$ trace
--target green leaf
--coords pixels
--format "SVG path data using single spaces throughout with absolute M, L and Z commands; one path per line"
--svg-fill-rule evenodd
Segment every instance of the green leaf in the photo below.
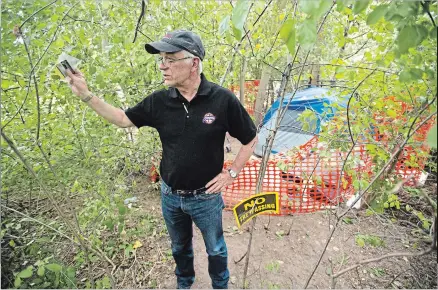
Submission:
M 107 230 L 113 231 L 114 229 L 114 221 L 111 219 L 110 219 L 106 221 L 105 220 L 104 225 L 109 229 Z
M 404 70 L 400 73 L 399 78 L 400 82 L 407 82 L 411 81 L 411 75 L 409 71 Z
M 13 87 L 11 86 L 15 83 L 9 80 L 3 79 L 1 81 L 1 87 L 2 89 L 6 89 L 10 87 Z
M 400 73 L 399 78 L 400 81 L 403 82 L 407 82 L 417 80 L 422 78 L 423 72 L 422 70 L 415 68 L 413 68 L 409 70 L 404 70 Z
M 45 272 L 45 268 L 44 266 L 40 266 L 37 271 L 38 276 L 42 277 L 42 275 L 43 277 Z
M 353 12 L 354 14 L 358 14 L 367 8 L 370 2 L 370 0 L 357 0 L 354 4 L 353 8 Z
M 50 264 L 47 264 L 45 267 L 49 270 L 56 273 L 60 272 L 62 270 L 62 266 L 58 264 L 54 263 Z
M 368 241 L 371 246 L 376 247 L 384 245 L 384 241 L 380 238 L 376 236 L 368 236 Z
M 56 40 L 53 44 L 54 47 L 59 48 L 63 47 L 64 46 L 64 42 L 63 40 L 59 38 L 59 39 Z
M 30 282 L 34 284 L 39 284 L 43 282 L 42 279 L 38 278 L 34 279 Z M 36 288 L 35 286 L 34 288 Z
M 427 138 L 427 142 L 429 146 L 433 148 L 437 148 L 437 125 L 435 122 L 435 124 L 432 128 L 428 133 Z
M 376 23 L 384 16 L 387 11 L 389 5 L 381 5 L 377 7 L 368 15 L 367 20 L 367 22 L 366 20 L 367 25 L 372 25 Z
M 104 86 L 104 79 L 102 75 L 100 74 L 99 73 L 96 77 L 96 81 L 98 85 L 103 86 Z
M 409 71 L 413 80 L 417 80 L 422 78 L 423 72 L 421 69 L 413 68 L 411 69 L 409 70 L 411 71 Z
M 103 0 L 102 4 L 102 8 L 106 10 L 107 9 L 111 7 L 111 1 L 109 0 Z
M 312 48 L 313 44 L 316 42 L 317 36 L 316 21 L 312 19 L 306 19 L 301 25 L 298 30 L 298 42 L 300 43 L 304 50 L 308 50 Z
M 90 66 L 89 69 L 89 73 L 90 75 L 94 75 L 96 72 L 96 67 L 94 66 Z
M 395 110 L 391 110 L 391 109 L 387 111 L 388 116 L 390 116 L 392 118 L 396 118 L 397 116 L 397 112 Z
M 249 12 L 250 5 L 250 1 L 246 0 L 238 0 L 238 1 L 235 7 L 233 8 L 231 20 L 232 20 L 233 28 L 235 35 L 235 37 L 239 42 L 243 35 L 243 29 L 247 16 Z M 236 35 L 236 31 L 240 31 L 239 35 Z
M 220 22 L 219 29 L 219 34 L 222 35 L 229 29 L 230 15 L 227 15 L 227 16 L 223 18 L 224 19 Z
M 33 266 L 31 266 L 27 267 L 25 270 L 21 271 L 18 275 L 17 273 L 17 277 L 24 278 L 28 278 L 32 276 L 33 272 L 32 269 L 33 271 Z
M 233 24 L 232 27 L 233 33 L 236 39 L 240 41 L 241 37 L 242 39 L 243 33 L 243 32 L 235 27 Z
M 365 242 L 363 238 L 359 237 L 356 237 L 356 243 L 359 247 L 363 247 L 365 246 Z
M 421 43 L 429 34 L 429 33 L 426 27 L 422 25 L 416 25 L 415 27 L 417 31 L 417 36 L 416 43 L 417 45 L 421 44 Z
M 318 1 L 312 0 L 304 0 L 299 2 L 299 5 L 302 11 L 307 14 L 312 18 L 316 20 L 318 20 L 321 16 L 327 12 L 330 7 L 331 7 L 332 3 L 331 1 L 321 0 L 316 0 Z
M 60 277 L 59 272 L 56 272 L 55 274 L 55 278 L 53 282 L 53 284 L 54 288 L 58 288 L 58 286 L 60 281 Z
M 432 39 L 437 39 L 438 29 L 434 27 L 430 30 L 429 35 Z
M 415 47 L 418 45 L 427 37 L 428 33 L 427 29 L 424 26 L 420 25 L 406 25 L 399 33 L 397 37 L 396 42 L 398 46 L 401 53 L 406 53 L 410 47 Z
M 419 3 L 421 1 L 395 1 L 397 2 L 393 2 L 397 5 L 395 10 L 394 12 L 399 15 L 403 18 L 407 18 L 409 16 L 414 16 L 418 13 Z
M 110 279 L 106 276 L 102 279 L 102 287 L 105 289 L 110 289 L 111 287 Z
M 119 208 L 119 214 L 121 215 L 125 215 L 127 211 L 127 208 L 123 205 L 119 205 L 118 210 Z
M 338 12 L 342 12 L 346 6 L 348 6 L 351 2 L 351 0 L 336 0 L 336 5 L 337 5 L 336 9 Z
M 68 277 L 71 279 L 75 278 L 76 276 L 76 271 L 74 267 L 68 267 L 66 272 Z
M 280 30 L 280 37 L 284 40 L 289 52 L 292 56 L 295 54 L 295 42 L 296 42 L 295 38 L 296 34 L 295 27 L 295 22 L 293 19 L 289 19 L 285 21 Z
M 21 282 L 22 282 L 20 277 L 18 275 L 15 279 L 14 283 L 14 287 L 16 288 L 20 288 L 21 284 Z

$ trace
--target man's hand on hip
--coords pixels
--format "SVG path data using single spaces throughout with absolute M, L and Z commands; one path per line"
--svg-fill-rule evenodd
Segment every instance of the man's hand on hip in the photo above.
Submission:
M 233 179 L 228 171 L 223 169 L 222 172 L 209 182 L 208 182 L 206 186 L 207 188 L 206 193 L 215 193 L 223 191 L 225 187 L 232 184 L 234 180 Z

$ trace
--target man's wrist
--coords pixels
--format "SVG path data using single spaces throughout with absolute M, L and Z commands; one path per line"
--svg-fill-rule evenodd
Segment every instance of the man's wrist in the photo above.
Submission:
M 229 167 L 228 171 L 230 175 L 233 179 L 237 178 L 238 174 L 237 172 L 230 168 Z
M 95 95 L 91 92 L 88 92 L 85 97 L 81 98 L 81 102 L 82 101 L 86 103 L 88 103 L 94 96 Z

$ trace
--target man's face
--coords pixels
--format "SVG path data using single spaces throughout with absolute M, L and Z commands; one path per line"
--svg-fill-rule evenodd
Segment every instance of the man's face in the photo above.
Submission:
M 159 68 L 162 73 L 165 85 L 172 87 L 176 86 L 183 83 L 190 75 L 192 71 L 193 67 L 193 62 L 190 58 L 184 59 L 185 55 L 183 51 L 181 51 L 174 53 L 160 53 L 160 56 L 165 60 L 163 65 L 160 61 Z

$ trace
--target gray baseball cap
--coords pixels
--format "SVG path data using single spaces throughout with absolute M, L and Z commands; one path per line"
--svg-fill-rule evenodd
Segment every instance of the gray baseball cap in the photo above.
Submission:
M 181 30 L 177 30 L 172 32 L 169 32 L 159 41 L 145 44 L 145 48 L 148 53 L 155 54 L 162 52 L 172 53 L 184 50 L 189 52 L 203 60 L 205 55 L 205 50 L 203 46 L 202 42 L 199 36 L 191 31 Z

